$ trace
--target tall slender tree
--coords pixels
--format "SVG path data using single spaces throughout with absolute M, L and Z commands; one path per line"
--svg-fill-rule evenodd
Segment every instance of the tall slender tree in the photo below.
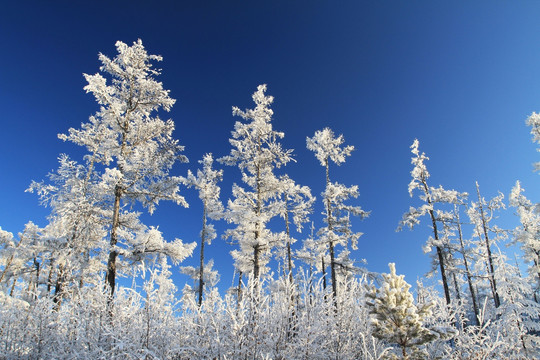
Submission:
M 245 122 L 237 121 L 229 141 L 232 146 L 230 154 L 223 157 L 219 160 L 227 165 L 236 166 L 240 169 L 245 187 L 234 183 L 232 193 L 234 200 L 229 200 L 225 216 L 227 221 L 237 226 L 227 231 L 225 236 L 231 238 L 239 243 L 240 248 L 232 252 L 237 269 L 244 274 L 250 274 L 257 281 L 268 263 L 271 250 L 277 243 L 277 236 L 267 227 L 267 223 L 274 217 L 279 215 L 279 197 L 283 192 L 283 184 L 275 173 L 275 169 L 285 165 L 291 160 L 292 150 L 283 149 L 278 140 L 284 137 L 284 133 L 273 130 L 271 122 L 273 111 L 270 107 L 273 102 L 273 97 L 265 95 L 267 85 L 259 85 L 252 97 L 256 108 L 243 111 L 233 106 L 233 115 L 241 117 Z
M 473 285 L 473 276 L 469 258 L 470 258 L 470 251 L 465 246 L 465 241 L 463 237 L 462 224 L 460 218 L 459 208 L 458 205 L 454 205 L 454 223 L 458 232 L 459 249 L 458 251 L 462 256 L 462 260 L 464 271 L 467 281 L 468 288 L 470 293 L 473 307 L 474 315 L 474 321 L 475 325 L 479 326 L 479 310 L 477 297 L 475 289 Z
M 350 215 L 358 216 L 363 219 L 369 215 L 369 212 L 362 210 L 360 206 L 353 206 L 346 203 L 349 199 L 358 197 L 358 186 L 354 186 L 348 187 L 330 180 L 330 161 L 339 166 L 345 162 L 346 157 L 350 156 L 355 147 L 349 145 L 343 147 L 344 139 L 342 135 L 336 137 L 331 129 L 326 128 L 320 131 L 316 131 L 312 138 L 306 137 L 307 148 L 315 153 L 316 158 L 325 169 L 326 179 L 325 190 L 322 194 L 325 209 L 325 220 L 326 226 L 319 231 L 319 236 L 320 240 L 328 244 L 330 256 L 330 263 L 333 297 L 335 304 L 338 296 L 337 283 L 337 256 L 335 252 L 335 248 L 338 244 L 344 247 L 345 254 L 347 255 L 349 243 L 353 249 L 357 249 L 357 242 L 362 233 L 354 233 L 351 228 Z
M 534 204 L 523 195 L 524 190 L 518 180 L 510 193 L 510 205 L 516 208 L 517 214 L 520 218 L 521 226 L 514 230 L 515 240 L 520 243 L 524 256 L 524 260 L 530 264 L 528 268 L 529 275 L 534 281 L 534 287 L 535 295 L 538 299 L 538 293 L 540 290 L 540 216 L 538 210 L 538 205 Z
M 438 188 L 430 187 L 427 181 L 430 175 L 424 162 L 429 159 L 424 153 L 419 151 L 419 142 L 416 138 L 411 146 L 413 170 L 411 171 L 412 179 L 408 187 L 409 194 L 412 198 L 414 190 L 418 189 L 421 193 L 420 198 L 425 203 L 417 208 L 411 207 L 404 215 L 398 227 L 398 231 L 407 226 L 411 229 L 420 222 L 418 219 L 424 215 L 429 214 L 434 237 L 432 243 L 436 250 L 436 260 L 438 263 L 441 275 L 446 303 L 449 304 L 451 300 L 449 287 L 449 283 L 446 272 L 446 264 L 444 250 L 442 245 L 437 222 L 438 222 L 435 210 L 435 204 L 440 203 L 445 203 L 456 204 L 461 203 L 463 198 L 467 197 L 468 193 L 460 193 L 454 190 L 446 190 L 441 187 Z
M 200 248 L 200 264 L 198 270 L 198 277 L 199 281 L 198 292 L 198 303 L 200 307 L 202 301 L 204 282 L 204 256 L 205 244 L 211 245 L 212 240 L 216 238 L 216 233 L 213 224 L 208 223 L 208 218 L 216 220 L 223 216 L 223 205 L 219 199 L 220 193 L 220 188 L 218 184 L 222 179 L 223 175 L 223 170 L 213 170 L 213 158 L 211 152 L 204 155 L 203 159 L 198 162 L 202 165 L 202 169 L 197 170 L 196 176 L 189 170 L 185 182 L 188 187 L 192 187 L 196 189 L 203 204 L 203 214 L 201 235 Z
M 301 186 L 297 184 L 289 177 L 286 175 L 280 178 L 282 185 L 283 192 L 281 195 L 281 205 L 279 211 L 280 216 L 284 219 L 285 225 L 285 231 L 283 234 L 283 242 L 282 247 L 285 251 L 285 256 L 281 257 L 285 259 L 284 264 L 287 269 L 289 280 L 292 281 L 293 275 L 292 273 L 293 265 L 291 245 L 295 243 L 296 239 L 291 234 L 291 224 L 295 225 L 297 231 L 301 232 L 305 223 L 309 221 L 309 215 L 312 211 L 312 206 L 315 199 L 311 194 L 310 188 L 306 186 Z
M 112 300 L 115 289 L 118 256 L 129 254 L 134 241 L 138 246 L 139 251 L 134 252 L 140 257 L 142 250 L 159 251 L 167 249 L 176 260 L 180 260 L 189 254 L 192 247 L 184 247 L 179 240 L 175 242 L 176 246 L 164 246 L 159 231 L 149 230 L 138 222 L 138 214 L 125 208 L 127 203 L 140 203 L 152 213 L 160 200 L 170 200 L 187 207 L 186 202 L 179 192 L 180 177 L 169 176 L 169 171 L 176 161 L 186 162 L 187 158 L 181 154 L 183 147 L 171 136 L 175 126 L 172 120 L 163 121 L 155 114 L 162 109 L 168 112 L 176 101 L 169 97 L 169 91 L 164 89 L 162 83 L 155 80 L 156 76 L 160 75 L 160 70 L 153 68 L 152 61 L 162 61 L 162 56 L 149 55 L 139 39 L 131 47 L 120 41 L 116 42 L 117 56 L 112 59 L 102 54 L 99 55 L 101 74 L 84 75 L 88 85 L 83 89 L 93 94 L 101 108 L 79 129 L 70 128 L 68 134 L 58 135 L 62 139 L 86 147 L 91 157 L 104 168 L 101 177 L 101 185 L 104 192 L 109 196 L 111 205 L 109 209 L 110 233 L 106 279 Z M 162 245 L 157 248 L 148 248 L 145 244 Z M 110 77 L 109 83 L 105 76 Z
M 480 194 L 478 182 L 476 182 L 476 186 L 478 202 L 472 202 L 467 212 L 470 220 L 474 227 L 473 238 L 478 238 L 478 244 L 479 254 L 486 264 L 488 277 L 495 307 L 498 308 L 501 304 L 500 297 L 497 288 L 497 283 L 495 273 L 495 265 L 494 257 L 492 253 L 492 243 L 497 240 L 506 236 L 506 232 L 495 225 L 490 224 L 494 216 L 494 212 L 505 207 L 503 200 L 504 196 L 502 193 L 487 202 Z M 495 235 L 494 239 L 489 238 L 491 233 Z

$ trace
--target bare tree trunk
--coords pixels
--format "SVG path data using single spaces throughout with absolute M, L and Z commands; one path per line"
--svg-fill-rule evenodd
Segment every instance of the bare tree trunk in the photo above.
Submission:
M 533 261 L 537 270 L 538 282 L 539 285 L 540 283 L 540 265 L 539 267 L 540 259 L 540 251 L 536 250 L 535 249 L 535 253 L 537 257 L 538 258 Z
M 199 273 L 199 295 L 198 302 L 199 308 L 202 304 L 203 291 L 204 281 L 204 250 L 206 239 L 206 226 L 207 220 L 206 216 L 207 212 L 207 204 L 205 199 L 203 205 L 203 224 L 201 240 L 200 262 Z
M 10 292 L 10 297 L 13 297 L 14 293 L 15 285 L 16 287 L 17 278 L 15 277 L 14 276 L 12 286 Z
M 321 258 L 322 264 L 323 283 L 323 288 L 325 291 L 327 287 L 326 274 L 326 265 L 324 259 L 324 254 Z
M 119 226 L 119 222 L 120 202 L 122 194 L 122 189 L 120 185 L 116 185 L 115 190 L 115 198 L 113 210 L 113 218 L 111 231 L 110 244 L 111 248 L 109 254 L 107 268 L 106 279 L 110 292 L 107 304 L 110 307 L 112 304 L 115 289 L 116 267 L 116 260 L 119 253 L 114 249 L 118 241 L 117 233 Z
M 292 268 L 292 257 L 291 246 L 290 233 L 289 218 L 288 209 L 286 209 L 285 214 L 286 236 L 287 259 L 288 267 L 288 274 L 289 280 L 292 284 L 293 281 Z M 285 203 L 287 207 L 287 205 L 288 197 L 285 194 Z
M 260 175 L 260 170 L 257 164 L 256 171 L 256 180 L 257 202 L 255 211 L 257 218 L 256 230 L 254 235 L 255 237 L 255 241 L 256 245 L 254 247 L 254 263 L 253 276 L 257 285 L 258 283 L 260 268 L 259 259 L 261 248 L 260 249 L 259 239 L 261 230 L 261 225 L 259 222 L 258 217 L 260 216 L 262 207 L 262 187 Z M 259 152 L 260 150 L 260 144 L 259 146 Z
M 36 269 L 35 285 L 34 292 L 34 300 L 37 300 L 38 296 L 39 281 L 41 266 L 40 268 L 40 263 L 38 262 L 36 257 L 34 257 L 33 262 L 34 260 L 34 265 Z
M 451 302 L 449 288 L 445 268 L 445 264 L 443 252 L 442 248 L 440 246 L 436 246 L 436 248 L 441 275 L 446 302 L 448 305 Z M 430 215 L 431 217 L 433 230 L 434 234 L 434 238 L 437 243 L 439 242 L 438 230 L 437 229 L 436 219 L 433 210 L 429 210 Z M 428 196 L 428 203 L 431 204 L 430 198 Z
M 475 293 L 472 281 L 472 278 L 468 263 L 464 245 L 463 240 L 462 230 L 460 221 L 459 212 L 456 207 L 454 209 L 456 217 L 461 251 L 463 257 L 465 272 L 472 301 L 474 314 L 475 314 L 475 324 L 479 327 L 479 310 Z
M 47 294 L 50 294 L 52 286 L 52 281 L 54 266 L 54 260 L 52 257 L 49 262 L 49 268 L 50 266 L 47 282 Z
M 242 299 L 242 278 L 243 274 L 242 271 L 239 271 L 239 277 L 237 289 L 237 305 L 238 307 Z
M 401 346 L 402 352 L 402 356 L 403 360 L 407 360 L 410 358 L 407 355 L 406 351 L 406 347 L 403 345 Z
M 334 248 L 334 244 L 332 240 L 330 240 L 329 245 L 330 258 L 331 276 L 333 297 L 333 301 L 337 311 L 337 285 L 336 268 Z M 333 219 L 332 214 L 331 203 L 329 198 L 326 199 L 327 215 L 327 222 L 328 230 L 331 231 L 333 230 Z M 330 182 L 329 171 L 329 167 L 328 158 L 325 159 L 326 175 L 326 189 L 328 190 Z
M 449 305 L 451 301 L 450 296 L 448 282 L 445 270 L 443 251 L 442 250 L 439 246 L 436 246 L 437 253 L 440 267 L 441 276 L 443 284 L 444 294 L 445 292 L 445 298 L 447 305 Z M 436 240 L 438 240 L 437 238 L 436 236 Z
M 56 281 L 55 292 L 53 296 L 54 310 L 57 311 L 60 307 L 62 300 L 63 286 L 65 279 L 65 269 L 63 265 L 64 264 L 60 264 Z
M 285 193 L 284 197 L 285 207 L 285 215 L 286 237 L 287 258 L 288 268 L 288 279 L 289 283 L 286 290 L 291 291 L 289 298 L 290 305 L 290 313 L 288 319 L 287 333 L 286 335 L 287 339 L 289 339 L 296 334 L 296 313 L 294 305 L 295 299 L 292 269 L 292 260 L 291 247 L 290 234 L 289 217 L 287 205 L 288 197 Z
M 491 250 L 490 247 L 490 243 L 488 235 L 488 231 L 483 208 L 482 200 L 480 195 L 478 182 L 476 182 L 476 186 L 479 204 L 479 208 L 481 213 L 482 225 L 484 236 L 487 253 L 488 258 L 489 270 L 489 274 L 492 290 L 495 306 L 497 309 L 500 305 L 500 300 L 499 295 L 497 290 L 496 281 L 494 275 L 494 269 Z
M 331 273 L 332 287 L 334 304 L 337 306 L 337 283 L 336 276 L 335 263 L 334 248 L 332 240 L 329 244 L 331 268 Z
M 462 303 L 460 291 L 459 286 L 455 273 L 452 273 L 453 282 L 456 294 L 457 299 L 460 304 Z
M 80 269 L 79 285 L 79 289 L 82 289 L 84 282 L 85 269 L 88 267 L 88 263 L 90 258 L 89 251 L 87 250 L 86 249 L 84 253 L 85 261 L 85 266 Z
M 259 278 L 260 268 L 259 262 L 260 250 L 260 244 L 256 244 L 254 247 L 254 279 L 256 282 Z
M 449 289 L 448 282 L 445 270 L 445 264 L 442 247 L 436 246 L 437 253 L 438 259 L 441 275 L 445 297 L 447 305 L 449 305 L 451 301 Z M 434 236 L 436 243 L 439 243 L 439 236 L 437 227 L 436 218 L 433 209 L 433 204 L 431 200 L 429 189 L 426 181 L 424 177 L 422 177 L 422 182 L 426 196 L 426 200 L 429 205 L 431 205 L 431 209 L 429 211 L 430 216 L 432 221 L 432 225 Z

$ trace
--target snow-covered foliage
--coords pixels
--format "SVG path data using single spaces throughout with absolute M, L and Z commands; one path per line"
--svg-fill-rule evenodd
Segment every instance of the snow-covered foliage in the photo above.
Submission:
M 407 189 L 411 198 L 415 190 L 419 190 L 420 194 L 419 197 L 422 203 L 419 207 L 410 207 L 401 220 L 397 229 L 399 231 L 406 226 L 411 229 L 420 223 L 420 218 L 429 213 L 433 234 L 433 238 L 428 239 L 428 243 L 424 248 L 425 251 L 430 252 L 433 246 L 437 251 L 433 255 L 433 262 L 438 264 L 440 272 L 447 304 L 451 302 L 449 283 L 446 273 L 447 268 L 446 259 L 452 255 L 447 252 L 439 233 L 438 224 L 441 219 L 437 218 L 437 214 L 443 214 L 434 206 L 454 205 L 463 203 L 468 194 L 458 192 L 454 190 L 444 190 L 441 185 L 437 188 L 429 186 L 427 182 L 430 175 L 424 162 L 429 159 L 424 152 L 420 153 L 419 148 L 419 142 L 416 138 L 410 148 L 413 155 L 411 162 L 413 166 L 411 173 L 412 178 Z
M 29 221 L 18 235 L 0 228 L 0 359 L 370 359 L 500 359 L 517 360 L 538 358 L 540 352 L 539 257 L 539 206 L 526 198 L 518 181 L 508 197 L 522 224 L 510 232 L 499 227 L 496 215 L 507 208 L 502 193 L 487 202 L 476 187 L 479 201 L 466 203 L 467 194 L 428 185 L 427 156 L 419 151 L 418 139 L 411 145 L 413 170 L 408 194 L 419 193 L 420 204 L 406 212 L 399 226 L 415 227 L 424 215 L 430 216 L 433 235 L 426 239 L 424 250 L 432 255 L 432 272 L 441 271 L 443 293 L 439 293 L 440 284 L 417 282 L 415 300 L 410 286 L 390 263 L 390 274 L 379 275 L 359 268 L 350 251 L 361 247 L 350 216 L 366 217 L 368 213 L 353 203 L 360 189 L 330 180 L 330 162 L 340 166 L 354 150 L 327 128 L 307 139 L 307 146 L 326 170 L 322 217 L 310 219 L 314 200 L 309 187 L 298 185 L 283 171 L 293 152 L 282 148 L 279 141 L 285 135 L 272 129 L 272 97 L 265 94 L 266 86 L 261 84 L 253 95 L 256 108 L 243 111 L 233 107 L 233 114 L 244 120 L 236 122 L 230 141 L 232 150 L 219 161 L 239 167 L 242 184 L 235 184 L 225 210 L 219 199 L 222 170 L 213 169 L 213 156 L 207 153 L 200 162 L 203 168 L 184 177 L 169 175 L 175 161 L 187 161 L 182 148 L 172 136 L 175 123 L 158 118 L 158 110 L 169 111 L 175 101 L 155 78 L 161 72 L 151 66 L 162 57 L 147 54 L 140 40 L 130 46 L 118 41 L 114 60 L 100 54 L 101 74 L 85 75 L 88 84 L 84 89 L 94 95 L 100 107 L 87 123 L 60 136 L 88 150 L 81 163 L 61 154 L 58 168 L 43 182 L 33 182 L 29 188 L 51 212 L 44 228 Z M 159 227 L 143 224 L 140 211 L 146 207 L 151 214 L 161 200 L 171 200 L 182 206 L 188 206 L 178 189 L 181 184 L 196 189 L 203 204 L 200 267 L 186 266 L 179 269 L 194 280 L 193 286 L 175 284 L 172 275 L 184 259 L 194 251 L 195 243 L 185 244 L 180 240 L 166 241 Z M 216 286 L 221 273 L 204 256 L 204 246 L 220 235 L 240 245 L 232 252 L 239 277 L 238 286 L 223 294 Z M 540 142 L 540 116 L 534 113 L 529 119 L 535 141 Z M 209 220 L 226 219 L 230 226 L 220 234 Z M 508 244 L 520 244 L 524 256 L 509 254 Z M 132 282 L 114 283 L 117 275 L 132 276 Z M 331 267 L 332 289 L 327 286 L 327 267 Z M 522 264 L 528 264 L 529 276 L 521 276 Z M 464 207 L 470 222 L 459 220 Z M 310 220 L 310 231 L 301 231 Z M 315 233 L 315 222 L 324 225 Z
M 103 196 L 108 197 L 107 209 L 107 225 L 110 229 L 110 247 L 108 251 L 107 278 L 112 296 L 114 292 L 118 255 L 133 255 L 142 259 L 145 253 L 165 252 L 182 260 L 194 246 L 183 246 L 178 239 L 174 245 L 166 245 L 157 229 L 148 229 L 138 221 L 139 214 L 130 210 L 126 205 L 140 203 L 152 213 L 160 200 L 171 200 L 183 206 L 188 206 L 178 190 L 183 178 L 168 175 L 175 161 L 187 162 L 187 158 L 181 154 L 184 148 L 171 136 L 175 126 L 172 120 L 162 121 L 156 113 L 161 109 L 169 111 L 175 102 L 161 83 L 153 79 L 161 73 L 152 66 L 152 62 L 163 60 L 160 56 L 148 54 L 142 43 L 139 39 L 131 47 L 120 41 L 116 43 L 117 55 L 113 60 L 100 53 L 102 74 L 84 75 L 88 84 L 83 88 L 93 95 L 101 108 L 79 129 L 70 128 L 68 134 L 59 134 L 60 139 L 85 147 L 88 153 L 85 157 L 90 176 L 95 165 L 100 164 L 102 169 L 96 180 Z
M 184 181 L 188 187 L 192 187 L 198 191 L 199 197 L 203 203 L 204 211 L 204 217 L 208 217 L 215 220 L 220 219 L 223 215 L 223 205 L 220 200 L 220 188 L 218 184 L 223 179 L 223 170 L 219 170 L 213 169 L 214 160 L 211 153 L 207 153 L 203 157 L 203 159 L 198 161 L 202 165 L 202 169 L 197 169 L 197 175 L 194 175 L 189 169 L 187 178 Z M 216 237 L 215 231 L 207 223 L 207 228 L 203 229 L 201 235 L 205 242 L 210 245 L 212 240 Z
M 287 269 L 290 278 L 292 279 L 293 259 L 291 247 L 296 241 L 295 237 L 291 233 L 290 227 L 292 218 L 292 224 L 294 224 L 298 233 L 302 231 L 304 224 L 309 221 L 309 216 L 312 212 L 312 209 L 315 198 L 311 195 L 311 191 L 309 187 L 296 184 L 292 179 L 285 175 L 280 178 L 282 192 L 281 197 L 281 201 L 276 204 L 280 207 L 278 211 L 280 216 L 285 222 L 285 230 L 280 234 L 280 244 L 276 248 L 276 257 L 282 260 Z
M 103 186 L 96 171 L 94 157 L 87 159 L 84 164 L 79 164 L 63 153 L 59 158 L 59 168 L 54 172 L 49 174 L 50 183 L 40 182 L 33 182 L 27 191 L 36 192 L 42 204 L 51 208 L 48 225 L 42 230 L 40 239 L 41 245 L 47 251 L 38 251 L 42 254 L 34 260 L 36 266 L 41 266 L 38 272 L 49 272 L 48 279 L 56 278 L 56 288 L 57 296 L 64 296 L 58 292 L 93 281 L 104 268 L 107 228 L 111 214 L 110 209 L 112 196 L 103 191 Z
M 532 139 L 534 143 L 540 144 L 540 114 L 535 112 L 533 112 L 528 118 L 526 122 L 527 125 L 532 127 L 531 128 L 530 132 L 533 137 Z M 536 171 L 540 171 L 540 162 L 536 162 L 534 165 Z M 536 150 L 540 152 L 540 148 Z
M 411 286 L 404 280 L 404 275 L 397 275 L 394 262 L 389 264 L 390 274 L 382 274 L 383 282 L 379 288 L 374 287 L 366 294 L 369 300 L 366 304 L 370 309 L 372 317 L 373 336 L 399 346 L 403 359 L 410 359 L 409 352 L 411 352 L 413 358 L 421 357 L 425 353 L 420 346 L 436 339 L 438 334 L 424 326 L 425 319 L 432 314 L 430 309 L 434 304 L 427 303 L 415 305 L 412 295 L 409 290 Z
M 198 192 L 203 205 L 203 214 L 200 247 L 200 264 L 198 270 L 198 276 L 199 282 L 197 289 L 199 296 L 199 305 L 201 305 L 204 288 L 204 285 L 208 280 L 211 287 L 217 283 L 218 276 L 211 271 L 205 271 L 204 256 L 205 244 L 211 245 L 212 240 L 216 238 L 216 233 L 213 224 L 208 223 L 208 218 L 216 220 L 223 217 L 223 205 L 219 199 L 220 191 L 218 184 L 222 179 L 223 175 L 223 170 L 213 170 L 213 155 L 209 153 L 204 155 L 203 159 L 198 162 L 204 167 L 197 171 L 197 177 L 189 170 L 188 175 L 184 181 L 187 186 L 195 188 Z M 189 267 L 182 270 L 193 278 L 192 267 Z M 213 265 L 209 263 L 210 268 Z
M 529 274 L 536 284 L 535 289 L 536 293 L 540 291 L 540 215 L 538 205 L 534 204 L 523 195 L 524 190 L 518 180 L 510 193 L 510 206 L 515 207 L 522 226 L 516 228 L 514 231 L 515 240 L 520 244 L 524 254 L 524 260 L 529 263 L 528 270 Z
M 232 146 L 230 154 L 221 158 L 221 162 L 227 165 L 236 166 L 240 169 L 245 188 L 235 183 L 232 190 L 233 200 L 229 200 L 224 218 L 237 227 L 226 231 L 226 237 L 236 241 L 239 245 L 239 249 L 232 252 L 236 267 L 240 272 L 251 275 L 256 279 L 267 270 L 266 266 L 270 260 L 271 250 L 278 241 L 278 234 L 272 232 L 267 226 L 268 222 L 280 213 L 280 195 L 286 191 L 285 185 L 275 173 L 275 170 L 280 168 L 292 160 L 292 150 L 284 150 L 278 140 L 284 137 L 284 133 L 273 130 L 271 120 L 274 111 L 269 107 L 273 102 L 273 97 L 265 95 L 267 85 L 259 85 L 252 97 L 256 105 L 254 109 L 241 110 L 233 106 L 233 115 L 242 117 L 246 122 L 237 121 L 232 132 L 232 137 L 229 141 Z
M 153 68 L 151 61 L 161 61 L 163 57 L 148 54 L 141 41 L 140 39 L 131 46 L 119 41 L 116 45 L 118 54 L 113 60 L 100 53 L 99 58 L 102 64 L 100 70 L 111 79 L 109 84 L 102 74 L 84 75 L 88 83 L 83 90 L 94 95 L 100 107 L 99 111 L 78 129 L 70 128 L 68 134 L 59 134 L 60 139 L 72 142 L 86 148 L 88 152 L 86 158 L 110 167 L 108 176 L 115 179 L 113 185 L 118 187 L 125 198 L 131 201 L 139 201 L 152 212 L 161 199 L 170 199 L 181 205 L 186 205 L 184 198 L 178 194 L 181 178 L 168 175 L 169 170 L 176 161 L 187 161 L 186 157 L 180 154 L 184 148 L 171 136 L 175 126 L 172 120 L 162 120 L 154 113 L 161 109 L 169 111 L 176 101 L 169 97 L 169 91 L 164 89 L 162 83 L 155 80 L 160 74 L 160 70 Z M 114 187 L 110 191 L 114 195 Z
M 344 142 L 343 135 L 336 137 L 331 129 L 327 128 L 320 131 L 316 131 L 312 138 L 306 137 L 307 148 L 314 152 L 321 165 L 326 169 L 326 183 L 325 190 L 322 194 L 322 200 L 325 206 L 324 219 L 326 226 L 321 228 L 318 232 L 318 241 L 322 244 L 318 246 L 312 246 L 311 250 L 329 250 L 329 264 L 324 262 L 325 254 L 317 255 L 324 261 L 321 266 L 324 274 L 324 264 L 330 265 L 334 302 L 336 303 L 338 290 L 337 267 L 339 266 L 345 276 L 353 269 L 353 263 L 348 256 L 350 250 L 348 248 L 349 244 L 353 249 L 357 249 L 357 242 L 362 233 L 352 231 L 352 225 L 350 219 L 351 215 L 360 217 L 362 219 L 369 216 L 369 212 L 362 210 L 360 206 L 347 205 L 348 200 L 359 197 L 358 186 L 349 187 L 330 180 L 330 161 L 340 166 L 355 148 L 351 146 L 342 146 Z M 343 248 L 340 254 L 335 254 L 335 248 L 338 244 Z
M 412 228 L 420 223 L 419 218 L 435 210 L 434 203 L 457 204 L 461 204 L 468 195 L 467 193 L 461 193 L 454 190 L 448 190 L 444 189 L 440 186 L 436 188 L 428 186 L 427 181 L 430 175 L 424 162 L 429 159 L 424 152 L 420 153 L 419 148 L 419 142 L 416 138 L 411 146 L 411 153 L 414 155 L 411 160 L 414 167 L 411 173 L 412 178 L 408 186 L 409 195 L 412 197 L 415 190 L 421 191 L 419 197 L 423 204 L 416 208 L 410 207 L 409 211 L 404 214 L 398 228 L 399 231 L 405 226 Z
M 340 165 L 345 162 L 346 157 L 351 155 L 352 151 L 354 150 L 354 146 L 349 145 L 342 147 L 345 140 L 342 134 L 336 137 L 330 128 L 324 128 L 323 130 L 315 132 L 314 136 L 306 139 L 307 148 L 315 153 L 316 158 L 320 161 L 321 165 L 327 167 L 329 159 L 337 165 Z

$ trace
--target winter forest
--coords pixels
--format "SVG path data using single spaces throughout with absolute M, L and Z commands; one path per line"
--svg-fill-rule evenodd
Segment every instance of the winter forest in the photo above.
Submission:
M 387 224 L 401 231 L 412 231 L 421 224 L 432 228 L 423 249 L 432 262 L 432 280 L 409 285 L 399 273 L 400 264 L 389 263 L 387 274 L 370 272 L 350 253 L 359 247 L 361 220 L 370 216 L 370 211 L 362 207 L 358 186 L 334 175 L 337 166 L 345 167 L 354 150 L 345 137 L 326 127 L 306 136 L 306 146 L 320 166 L 320 181 L 326 185 L 319 195 L 286 174 L 290 161 L 306 162 L 281 144 L 287 129 L 273 129 L 273 99 L 264 83 L 254 89 L 252 109 L 231 108 L 236 121 L 229 136 L 230 151 L 225 154 L 207 154 L 196 162 L 198 170 L 172 175 L 173 165 L 188 162 L 189 152 L 175 137 L 175 122 L 162 119 L 176 102 L 160 79 L 160 56 L 149 54 L 140 40 L 131 45 L 118 41 L 114 56 L 99 54 L 99 72 L 85 76 L 85 91 L 95 97 L 96 110 L 79 128 L 59 129 L 59 139 L 81 146 L 84 155 L 80 158 L 60 153 L 57 168 L 42 181 L 33 181 L 27 188 L 50 213 L 47 226 L 39 227 L 30 220 L 22 230 L 0 230 L 0 358 L 13 359 L 498 359 L 534 359 L 540 354 L 540 206 L 528 197 L 518 180 L 510 193 L 485 198 L 478 183 L 473 194 L 447 188 L 430 180 L 429 157 L 422 151 L 421 138 L 410 145 L 410 206 L 399 223 Z M 201 203 L 200 240 L 193 242 L 165 239 L 158 227 L 144 224 L 142 213 L 152 213 L 165 201 L 188 208 L 184 193 L 196 192 Z M 218 285 L 220 275 L 209 256 L 215 241 L 227 241 L 235 271 L 235 286 Z M 540 143 L 540 114 L 532 113 L 526 122 L 534 143 Z M 221 196 L 221 182 L 228 172 L 237 174 L 240 181 L 233 184 L 228 200 Z M 504 212 L 511 213 L 519 226 L 502 228 L 497 219 Z M 194 280 L 187 284 L 174 283 L 171 274 L 180 271 Z M 198 267 L 182 265 L 187 257 L 197 257 Z M 509 246 L 518 247 L 519 253 L 507 251 Z M 222 233 L 215 225 L 224 224 Z

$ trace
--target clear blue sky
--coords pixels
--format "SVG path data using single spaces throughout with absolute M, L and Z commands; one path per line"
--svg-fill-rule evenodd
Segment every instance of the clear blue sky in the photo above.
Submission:
M 370 218 L 355 223 L 355 230 L 364 232 L 354 257 L 367 259 L 370 271 L 386 272 L 388 262 L 397 262 L 397 269 L 411 283 L 430 269 L 430 259 L 420 249 L 430 232 L 426 221 L 413 231 L 394 232 L 403 213 L 419 200 L 409 198 L 407 191 L 411 168 L 409 147 L 415 138 L 420 139 L 420 147 L 430 158 L 431 185 L 471 192 L 477 179 L 485 197 L 494 197 L 499 189 L 507 196 L 515 181 L 520 179 L 528 197 L 537 202 L 540 198 L 538 174 L 532 174 L 532 162 L 540 160 L 524 122 L 529 114 L 540 109 L 540 2 L 495 1 L 453 2 L 431 1 L 172 1 L 168 2 L 132 1 L 4 1 L 0 6 L 0 227 L 16 233 L 30 220 L 44 227 L 48 210 L 39 206 L 37 195 L 24 192 L 32 180 L 46 179 L 46 174 L 57 167 L 57 155 L 65 152 L 79 161 L 83 152 L 74 145 L 61 142 L 56 135 L 79 125 L 98 109 L 93 97 L 82 90 L 85 83 L 82 73 L 97 73 L 99 51 L 113 58 L 117 39 L 130 44 L 140 37 L 150 53 L 163 55 L 161 80 L 177 102 L 169 116 L 176 122 L 175 137 L 184 145 L 191 164 L 175 167 L 176 176 L 197 168 L 197 162 L 207 151 L 221 157 L 230 151 L 228 140 L 235 121 L 231 114 L 231 106 L 252 107 L 251 95 L 259 84 L 268 83 L 268 94 L 275 96 L 274 128 L 285 133 L 284 147 L 295 149 L 297 163 L 287 166 L 286 171 L 298 184 L 309 185 L 319 198 L 324 185 L 324 172 L 311 152 L 305 149 L 305 137 L 326 126 L 345 135 L 347 143 L 355 146 L 355 152 L 341 168 L 332 168 L 333 179 L 348 185 L 358 184 L 361 195 L 357 203 L 372 212 Z M 193 190 L 182 190 L 190 203 L 190 210 L 163 203 L 152 217 L 145 217 L 147 225 L 158 225 L 168 239 L 178 237 L 186 241 L 197 241 L 202 209 Z M 231 247 L 218 238 L 207 251 L 222 273 L 222 287 L 228 287 L 232 273 Z M 226 167 L 222 192 L 224 201 L 230 196 L 231 183 L 238 180 L 238 169 Z M 321 226 L 321 205 L 319 200 L 313 219 Z M 185 263 L 196 265 L 196 256 Z M 183 287 L 183 277 L 176 285 Z

